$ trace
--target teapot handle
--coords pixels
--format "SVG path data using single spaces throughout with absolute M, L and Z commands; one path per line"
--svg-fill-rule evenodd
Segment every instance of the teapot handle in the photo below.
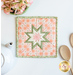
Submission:
M 1 62 L 2 62 L 1 66 L 2 68 L 5 62 L 5 58 L 3 54 L 1 52 L 1 57 L 2 55 L 1 60 L 2 58 Z

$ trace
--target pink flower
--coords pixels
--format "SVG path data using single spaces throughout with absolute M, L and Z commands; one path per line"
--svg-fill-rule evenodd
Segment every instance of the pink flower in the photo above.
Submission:
M 10 10 L 10 12 L 13 12 L 13 10 Z
M 10 7 L 10 3 L 6 3 L 5 5 L 6 7 Z
M 4 8 L 7 6 L 3 5 L 0 7 Z
M 3 2 L 6 0 L 1 0 Z
M 5 2 L 12 2 L 14 0 L 5 0 Z
M 5 12 L 8 16 L 10 13 L 10 9 L 9 8 L 5 8 L 4 10 L 4 14 Z
M 14 8 L 18 9 L 19 7 L 19 3 L 17 3 L 13 4 L 15 3 L 11 4 L 11 8 L 16 9 Z
M 13 2 L 19 2 L 21 0 L 13 0 Z
M 20 10 L 15 10 L 15 14 L 22 14 L 23 12 L 23 10 L 19 9 Z
M 33 3 L 33 0 L 27 0 L 27 3 Z
M 24 3 L 20 3 L 19 6 L 20 7 L 25 6 L 25 4 Z
M 10 3 L 10 1 L 5 1 L 5 3 Z
M 14 14 L 22 14 L 24 12 L 26 7 L 29 6 L 33 3 L 33 0 L 22 0 L 22 2 L 19 1 L 21 0 L 1 0 L 3 1 L 2 8 L 4 11 L 4 13 L 9 14 L 11 12 Z
M 25 0 L 27 1 L 27 5 L 30 6 L 31 6 L 31 5 L 33 2 L 33 0 Z
M 15 8 L 19 8 L 19 3 L 16 3 L 14 6 Z
M 15 4 L 11 4 L 11 8 L 15 9 L 13 8 L 15 8 Z
M 24 5 L 24 7 L 23 5 L 21 9 L 24 11 L 25 11 L 26 5 Z

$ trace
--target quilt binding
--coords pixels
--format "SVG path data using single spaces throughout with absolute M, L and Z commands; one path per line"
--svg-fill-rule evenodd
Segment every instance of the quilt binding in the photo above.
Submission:
M 56 58 L 57 56 L 58 43 L 57 42 L 58 41 L 57 36 L 58 38 L 57 31 L 57 17 L 53 17 L 45 16 L 24 16 L 26 17 L 22 16 L 18 16 L 20 17 L 16 17 L 16 57 L 25 58 Z M 18 18 L 55 18 L 56 19 L 56 55 L 54 56 L 19 56 L 17 55 L 18 43 L 18 25 L 17 21 L 18 23 Z

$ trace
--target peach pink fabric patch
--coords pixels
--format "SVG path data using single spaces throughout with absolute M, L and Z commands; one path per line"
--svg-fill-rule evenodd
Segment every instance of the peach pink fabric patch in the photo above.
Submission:
M 57 55 L 57 18 L 55 17 L 18 17 L 16 18 L 17 22 L 16 21 L 17 25 L 17 57 L 32 57 L 37 58 L 52 57 L 56 57 Z

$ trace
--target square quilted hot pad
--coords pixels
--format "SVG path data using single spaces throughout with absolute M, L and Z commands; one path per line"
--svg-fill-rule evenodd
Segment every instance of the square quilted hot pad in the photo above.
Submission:
M 52 57 L 56 57 L 57 55 L 57 18 L 55 17 L 18 17 L 16 18 L 17 22 L 16 21 L 17 25 L 17 57 L 32 57 L 36 58 L 40 57 L 38 58 Z

